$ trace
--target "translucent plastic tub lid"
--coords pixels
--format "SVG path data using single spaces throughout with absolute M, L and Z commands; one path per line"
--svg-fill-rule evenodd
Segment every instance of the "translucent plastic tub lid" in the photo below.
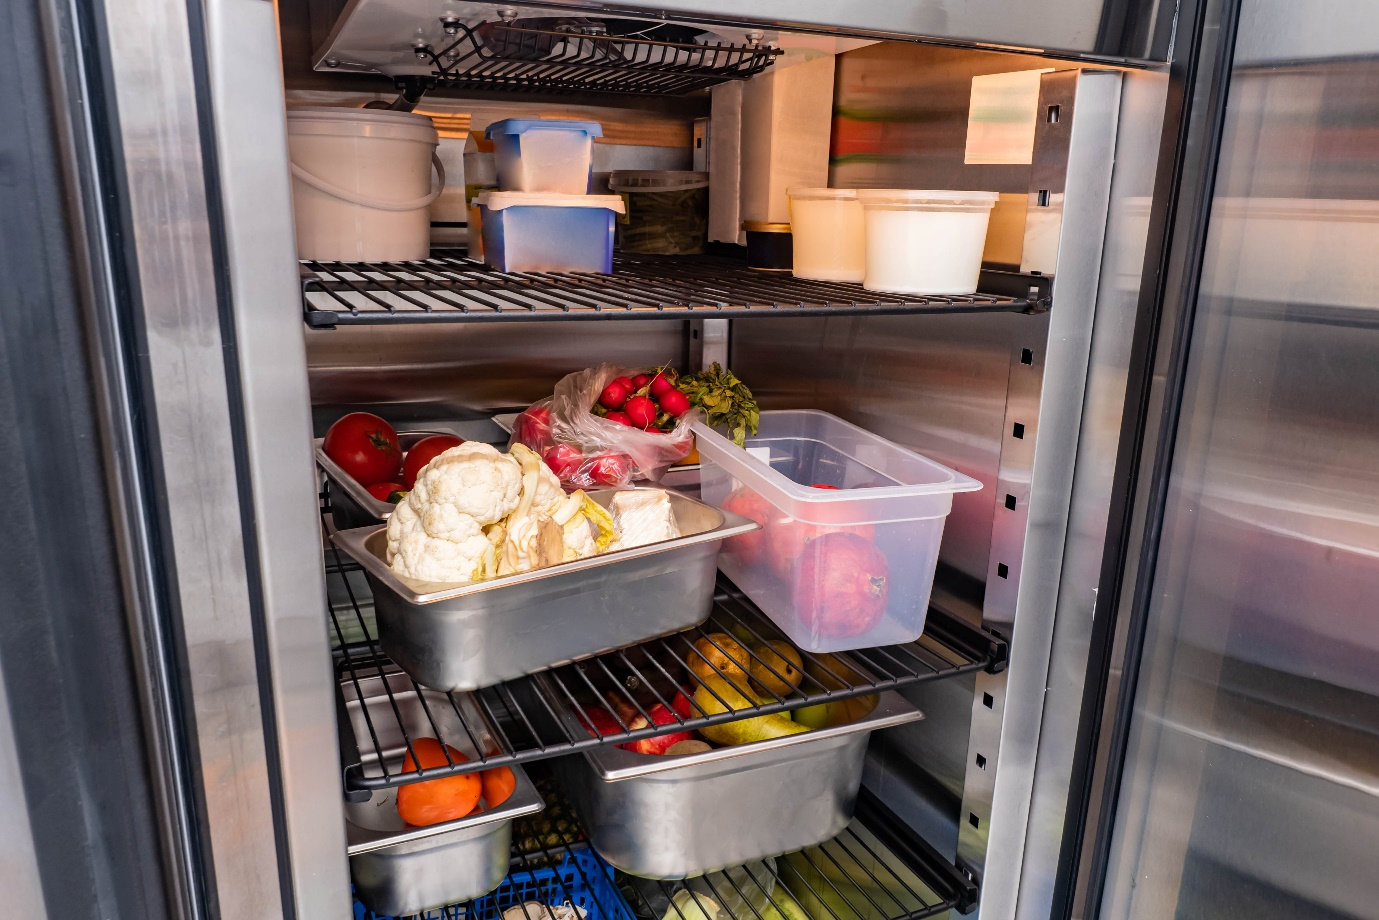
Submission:
M 710 173 L 701 171 L 638 170 L 618 170 L 611 173 L 609 179 L 609 186 L 613 191 L 630 192 L 661 192 L 708 187 L 710 179 Z
M 935 190 L 894 189 L 860 189 L 855 193 L 864 206 L 911 205 L 920 205 L 930 202 L 943 205 L 964 205 L 993 207 L 999 198 L 998 192 Z
M 533 130 L 553 130 L 580 131 L 591 137 L 603 137 L 601 123 L 586 121 L 540 119 L 510 118 L 491 123 L 485 130 L 485 137 L 490 138 L 500 134 L 507 135 L 520 134 Z
M 618 195 L 571 195 L 539 192 L 489 191 L 476 196 L 473 203 L 493 211 L 519 206 L 608 209 L 620 214 L 624 212 L 623 199 Z
M 856 200 L 859 193 L 857 189 L 814 188 L 793 187 L 787 189 L 787 197 L 796 200 Z
M 922 467 L 934 475 L 933 481 L 927 482 L 840 490 L 820 489 L 798 483 L 771 467 L 769 462 L 739 447 L 707 425 L 696 421 L 693 426 L 701 456 L 711 461 L 723 462 L 731 474 L 748 473 L 791 502 L 814 503 L 832 505 L 854 501 L 869 501 L 937 496 L 981 490 L 980 482 L 830 414 L 817 410 L 785 410 L 761 412 L 762 432 L 756 439 L 770 439 L 771 435 L 763 433 L 772 417 L 799 416 L 816 416 L 898 459 Z M 870 464 L 855 457 L 859 463 Z

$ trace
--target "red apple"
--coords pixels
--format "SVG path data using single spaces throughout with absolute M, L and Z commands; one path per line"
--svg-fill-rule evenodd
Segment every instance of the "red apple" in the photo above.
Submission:
M 885 613 L 889 594 L 889 571 L 887 559 L 871 540 L 850 532 L 824 533 L 804 547 L 795 566 L 792 593 L 794 610 L 802 626 L 813 635 L 831 639 L 841 639 L 860 635 L 875 626 Z
M 682 687 L 674 697 L 671 704 L 671 710 L 683 719 L 690 719 L 693 715 L 693 708 L 690 697 Z
M 680 741 L 693 740 L 693 735 L 689 730 L 650 738 L 646 738 L 620 745 L 623 749 L 642 754 L 663 754 L 667 748 Z M 647 711 L 651 718 L 650 724 L 641 714 L 637 715 L 629 725 L 633 730 L 646 728 L 650 725 L 662 725 L 675 724 L 681 718 L 663 704 L 657 703 Z
M 773 506 L 759 494 L 744 486 L 732 492 L 722 504 L 723 509 L 743 516 L 765 527 L 774 512 Z M 762 560 L 766 544 L 766 530 L 760 529 L 727 539 L 723 549 L 732 554 L 745 565 L 756 565 Z
M 598 737 L 621 734 L 626 731 L 607 710 L 596 706 L 585 706 L 576 711 L 580 722 L 591 735 Z

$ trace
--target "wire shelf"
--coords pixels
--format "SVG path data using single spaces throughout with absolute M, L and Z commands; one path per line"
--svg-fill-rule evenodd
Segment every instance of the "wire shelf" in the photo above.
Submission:
M 932 609 L 923 636 L 916 642 L 826 656 L 800 652 L 806 669 L 794 694 L 758 693 L 763 702 L 749 710 L 709 713 L 690 700 L 690 716 L 657 726 L 648 711 L 659 704 L 673 710 L 673 701 L 688 681 L 690 663 L 707 660 L 694 643 L 718 645 L 711 633 L 738 635 L 752 659 L 774 673 L 779 661 L 767 661 L 750 648 L 787 637 L 729 582 L 721 581 L 710 617 L 701 626 L 467 694 L 436 691 L 413 681 L 383 655 L 366 611 L 372 606 L 361 568 L 331 545 L 326 549 L 329 619 L 334 636 L 336 669 L 340 688 L 340 739 L 346 795 L 365 800 L 371 790 L 514 763 L 528 762 L 592 748 L 719 724 L 753 714 L 781 712 L 979 671 L 997 672 L 1005 666 L 1007 645 L 998 635 Z M 459 740 L 458 746 L 485 752 L 477 759 L 403 773 L 386 767 L 420 736 Z M 564 715 L 589 706 L 606 712 L 620 730 L 598 737 L 568 727 Z M 746 691 L 745 681 L 715 669 L 740 691 Z M 487 749 L 475 741 L 487 733 L 494 741 Z M 484 724 L 477 724 L 466 698 L 478 709 Z
M 435 250 L 427 260 L 383 263 L 302 261 L 304 319 L 309 326 L 323 328 L 350 325 L 577 320 L 727 318 L 979 312 L 1042 312 L 1048 308 L 1049 277 L 983 271 L 981 289 L 1001 292 L 966 295 L 895 295 L 864 290 L 860 284 L 804 280 L 786 273 L 753 271 L 741 259 L 721 255 L 687 256 L 617 255 L 612 275 L 585 273 L 503 273 L 469 258 L 463 250 Z
M 965 915 L 975 909 L 979 896 L 978 886 L 898 819 L 864 788 L 858 798 L 855 820 L 841 834 L 822 845 L 684 882 L 639 879 L 619 873 L 589 848 L 582 835 L 539 831 L 548 822 L 539 814 L 514 822 L 512 871 L 494 893 L 464 904 L 445 907 L 417 916 L 417 920 L 496 920 L 504 908 L 527 904 L 522 920 L 557 920 L 551 907 L 569 902 L 586 909 L 589 920 L 685 920 L 716 916 L 712 905 L 735 904 L 737 920 L 785 920 L 803 915 L 813 920 L 919 920 L 954 910 Z M 548 775 L 535 778 L 550 810 L 568 811 L 568 801 Z M 355 920 L 386 920 L 356 905 Z
M 515 23 L 486 22 L 472 29 L 459 21 L 446 24 L 454 39 L 439 49 L 426 45 L 414 49 L 417 56 L 432 66 L 432 79 L 440 86 L 462 89 L 554 93 L 588 93 L 680 95 L 732 80 L 744 80 L 763 72 L 782 51 L 761 45 L 703 44 L 601 34 L 576 29 L 542 28 Z

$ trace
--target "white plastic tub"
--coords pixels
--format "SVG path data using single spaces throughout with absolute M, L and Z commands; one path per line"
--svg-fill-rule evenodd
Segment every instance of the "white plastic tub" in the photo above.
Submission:
M 825 281 L 862 282 L 865 274 L 865 238 L 864 213 L 855 189 L 792 188 L 788 190 L 793 238 L 793 274 L 800 278 Z
M 335 107 L 293 107 L 287 115 L 298 258 L 326 261 L 401 261 L 427 258 L 430 248 L 430 206 L 444 188 L 444 170 L 435 154 L 439 139 L 431 120 L 421 115 L 381 110 Z M 433 164 L 440 180 L 432 190 L 431 171 Z
M 862 285 L 869 290 L 898 293 L 949 295 L 971 294 L 976 290 L 990 213 L 998 198 L 998 193 L 935 190 L 865 189 L 856 192 L 865 214 L 865 271 Z
M 718 565 L 800 648 L 822 653 L 914 641 L 922 633 L 945 521 L 955 493 L 981 489 L 981 483 L 822 411 L 762 411 L 758 435 L 747 438 L 746 451 L 704 424 L 694 425 L 701 461 L 701 497 L 704 502 L 758 521 L 763 529 L 724 541 Z
M 513 191 L 576 195 L 588 194 L 591 179 L 593 138 L 602 136 L 601 124 L 591 122 L 512 118 L 493 123 L 486 128 L 485 137 L 494 143 L 498 186 L 503 191 Z

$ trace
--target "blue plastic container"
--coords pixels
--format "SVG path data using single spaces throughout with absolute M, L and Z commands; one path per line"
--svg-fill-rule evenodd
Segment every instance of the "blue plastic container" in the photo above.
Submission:
M 512 118 L 493 123 L 486 128 L 485 137 L 494 142 L 498 185 L 501 190 L 578 195 L 587 193 L 591 182 L 593 138 L 602 136 L 601 124 L 594 122 Z
M 487 265 L 504 272 L 588 272 L 611 273 L 616 214 L 624 212 L 621 196 L 531 194 L 518 192 L 488 192 L 474 199 L 479 206 L 484 260 Z
M 550 868 L 525 869 L 514 868 L 495 891 L 466 905 L 465 920 L 500 920 L 503 910 L 530 901 L 559 906 L 567 901 L 589 912 L 587 920 L 637 920 L 613 880 L 613 869 L 590 849 L 578 849 L 565 854 L 560 863 Z M 461 914 L 455 909 L 433 910 L 421 916 L 421 920 L 452 920 Z M 372 913 L 356 901 L 354 908 L 354 920 L 393 920 Z M 533 912 L 531 920 L 551 920 L 546 912 Z

